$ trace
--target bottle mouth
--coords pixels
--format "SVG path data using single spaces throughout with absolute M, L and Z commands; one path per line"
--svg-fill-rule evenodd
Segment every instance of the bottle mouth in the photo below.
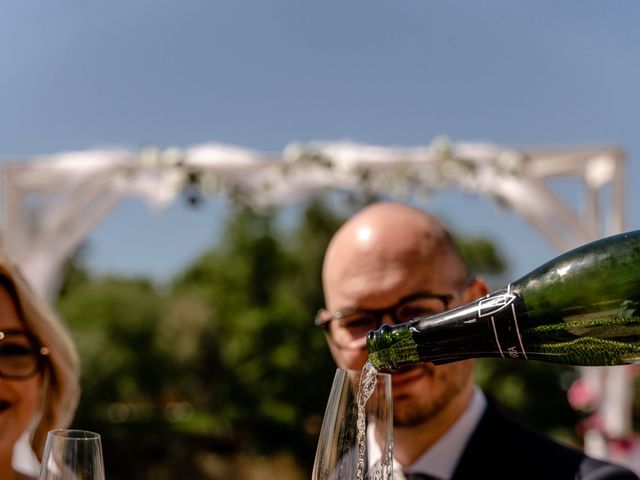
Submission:
M 369 331 L 366 337 L 366 344 L 368 352 L 369 361 L 375 368 L 379 370 L 383 369 L 388 370 L 384 364 L 383 358 L 380 357 L 385 348 L 381 345 L 383 335 L 389 335 L 391 329 L 390 325 L 385 324 L 381 326 L 376 330 Z
M 412 337 L 411 331 L 406 324 L 394 325 L 385 324 L 374 331 L 368 332 L 366 340 L 369 358 L 369 362 L 377 369 L 386 371 L 398 369 L 402 365 L 420 362 L 417 350 L 417 346 Z

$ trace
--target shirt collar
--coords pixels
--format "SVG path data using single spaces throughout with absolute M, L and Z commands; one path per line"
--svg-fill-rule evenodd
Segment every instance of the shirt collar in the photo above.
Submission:
M 405 468 L 405 472 L 416 473 L 427 473 L 438 478 L 450 479 L 461 456 L 472 434 L 484 413 L 487 403 L 486 397 L 476 385 L 470 402 L 462 414 L 445 434 L 411 465 Z

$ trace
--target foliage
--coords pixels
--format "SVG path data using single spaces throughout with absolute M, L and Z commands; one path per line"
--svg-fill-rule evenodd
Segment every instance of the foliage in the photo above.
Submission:
M 61 298 L 58 306 L 61 313 L 68 321 L 73 332 L 83 361 L 83 401 L 95 405 L 100 405 L 104 398 L 128 399 L 135 402 L 146 401 L 161 397 L 163 393 L 164 373 L 169 360 L 153 339 L 162 306 L 151 284 L 145 280 L 128 280 L 106 278 L 76 286 L 73 295 L 68 294 Z M 130 372 L 145 372 L 138 378 L 132 378 Z
M 207 406 L 235 429 L 240 429 L 252 438 L 251 448 L 266 452 L 287 447 L 303 458 L 310 458 L 314 444 L 314 428 L 308 434 L 304 429 L 318 424 L 326 399 L 326 394 L 333 368 L 321 333 L 311 328 L 313 311 L 322 305 L 318 292 L 319 276 L 310 282 L 306 266 L 309 261 L 319 265 L 331 230 L 323 232 L 317 228 L 328 222 L 334 226 L 339 222 L 318 204 L 313 204 L 307 211 L 293 238 L 298 238 L 298 231 L 308 235 L 314 231 L 316 241 L 307 243 L 304 250 L 285 240 L 281 232 L 276 231 L 274 214 L 259 216 L 247 209 L 240 209 L 231 215 L 221 244 L 198 260 L 177 279 L 173 287 L 174 295 L 191 295 L 205 303 L 212 313 L 212 334 L 203 338 L 201 345 L 200 369 L 210 367 L 213 378 Z
M 454 235 L 454 239 L 458 247 L 469 272 L 474 274 L 478 273 L 489 274 L 500 274 L 504 272 L 507 266 L 506 261 L 496 247 L 495 244 L 488 239 L 483 237 Z

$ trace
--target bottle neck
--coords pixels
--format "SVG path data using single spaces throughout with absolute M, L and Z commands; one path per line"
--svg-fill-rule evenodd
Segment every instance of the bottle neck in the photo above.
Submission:
M 437 315 L 412 321 L 410 329 L 414 340 L 418 346 L 418 353 L 423 359 L 437 364 L 477 357 L 527 358 L 524 342 L 520 331 L 520 320 L 524 315 L 524 307 L 521 298 L 509 287 L 499 290 L 471 303 Z

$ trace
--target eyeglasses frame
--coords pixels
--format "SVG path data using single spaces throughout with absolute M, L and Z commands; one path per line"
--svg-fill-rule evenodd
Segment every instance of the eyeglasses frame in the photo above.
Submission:
M 341 310 L 331 313 L 325 308 L 319 309 L 314 319 L 314 325 L 325 330 L 328 338 L 338 349 L 359 349 L 364 348 L 364 345 L 360 347 L 349 347 L 337 344 L 332 338 L 329 329 L 330 321 L 339 320 L 349 315 L 360 312 L 371 314 L 376 320 L 376 329 L 382 325 L 382 321 L 385 315 L 390 315 L 396 325 L 399 321 L 395 314 L 395 310 L 403 304 L 413 300 L 430 298 L 442 300 L 445 307 L 443 311 L 449 310 L 451 301 L 457 296 L 461 295 L 465 290 L 477 280 L 476 276 L 472 274 L 467 280 L 463 286 L 459 288 L 452 294 L 435 294 L 430 292 L 424 291 L 415 292 L 402 298 L 392 306 L 380 309 L 365 309 L 354 307 Z M 323 313 L 330 313 L 329 318 L 322 318 Z
M 51 351 L 47 347 L 42 345 L 36 337 L 28 331 L 21 329 L 8 329 L 6 330 L 0 331 L 0 342 L 8 335 L 20 334 L 25 336 L 31 345 L 32 351 L 36 361 L 36 366 L 29 374 L 23 375 L 9 375 L 3 374 L 0 370 L 0 378 L 11 380 L 27 380 L 42 372 L 46 365 L 46 361 Z

